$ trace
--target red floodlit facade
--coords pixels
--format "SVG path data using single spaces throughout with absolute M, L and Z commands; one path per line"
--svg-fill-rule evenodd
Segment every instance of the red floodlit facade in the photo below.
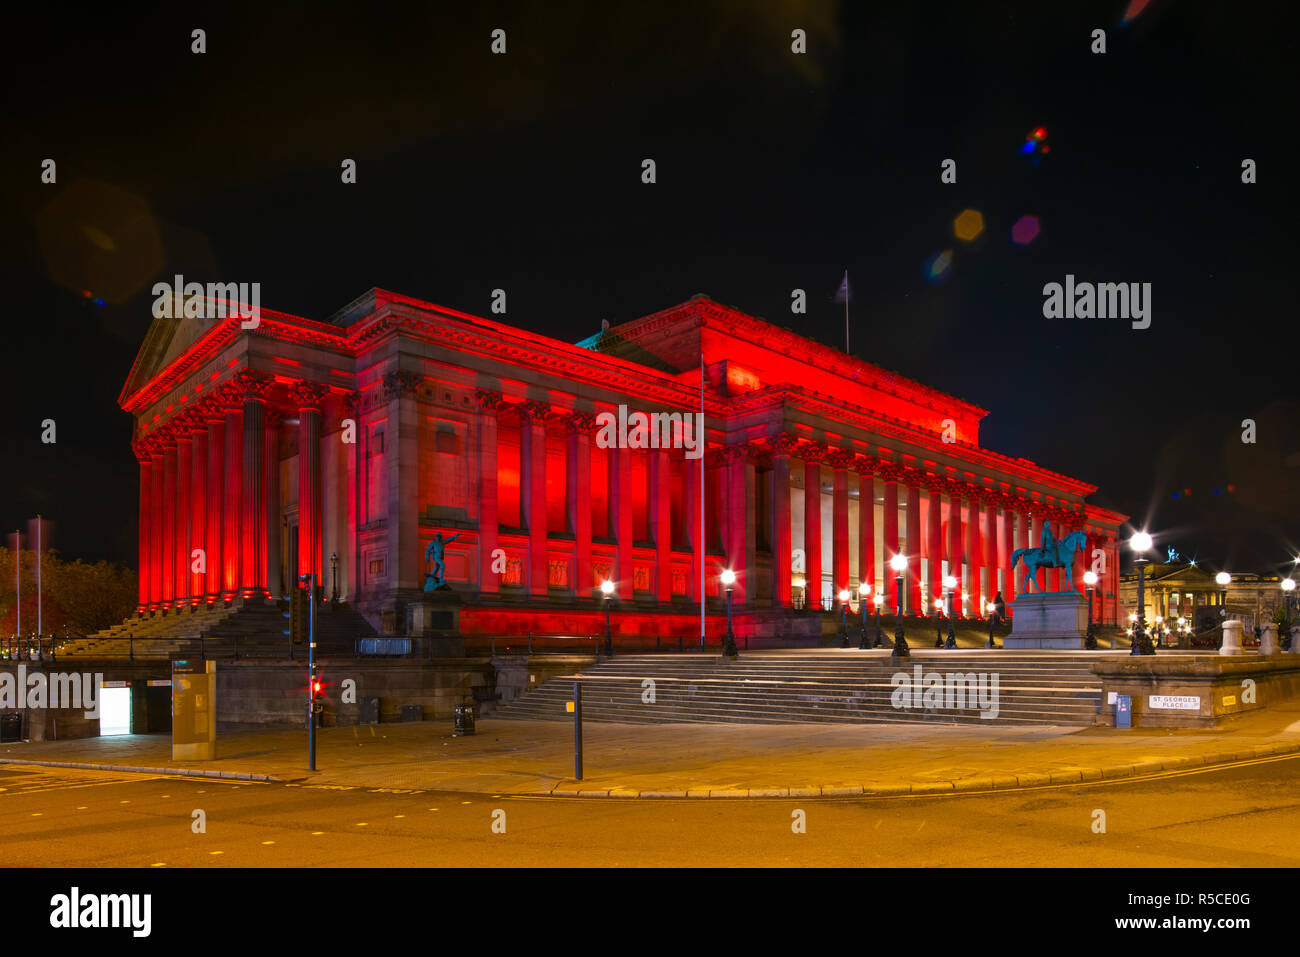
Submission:
M 263 310 L 257 328 L 243 329 L 239 319 L 156 319 L 119 400 L 136 419 L 133 446 L 140 464 L 140 612 L 284 595 L 296 574 L 316 572 L 327 597 L 336 592 L 388 635 L 404 631 L 404 606 L 423 597 L 425 547 L 438 532 L 446 540 L 446 577 L 462 598 L 461 627 L 467 633 L 592 635 L 604 631 L 601 581 L 614 581 L 614 624 L 619 635 L 699 636 L 702 577 L 710 635 L 721 634 L 720 571 L 732 568 L 738 632 L 787 635 L 793 608 L 822 601 L 829 609 L 841 589 L 894 592 L 888 559 L 899 552 L 909 557 L 903 604 L 912 613 L 930 614 L 943 576 L 956 575 L 963 585 L 953 613 L 978 616 L 980 599 L 1014 598 L 1010 553 L 1039 539 L 1044 522 L 1059 536 L 1083 528 L 1090 542 L 1073 574 L 1080 591 L 1085 564 L 1101 571 L 1098 619 L 1117 621 L 1119 514 L 1087 503 L 1094 486 L 979 446 L 982 409 L 703 297 L 609 329 L 577 344 L 374 289 L 325 322 Z M 606 447 L 598 415 L 704 412 L 706 447 Z

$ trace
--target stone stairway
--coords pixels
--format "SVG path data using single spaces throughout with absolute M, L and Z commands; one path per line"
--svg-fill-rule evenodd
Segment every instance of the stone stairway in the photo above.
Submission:
M 833 650 L 754 652 L 728 663 L 715 654 L 618 656 L 581 670 L 584 720 L 636 723 L 723 722 L 727 723 L 882 722 L 936 721 L 954 723 L 1091 725 L 1102 702 L 1100 680 L 1092 674 L 1091 663 L 1106 652 L 913 651 L 911 659 L 893 660 L 887 651 Z M 894 707 L 890 700 L 897 687 L 891 678 L 901 671 L 912 681 L 919 665 L 923 676 L 940 673 L 947 688 L 949 673 L 998 675 L 997 717 L 982 718 L 977 702 L 967 699 L 965 707 Z M 553 677 L 499 710 L 495 716 L 508 719 L 571 720 L 564 703 L 572 698 L 574 675 Z M 654 681 L 654 703 L 643 702 L 646 678 Z
M 282 632 L 289 627 L 284 613 L 289 605 L 285 600 L 236 606 L 220 604 L 165 612 L 149 617 L 134 617 L 103 631 L 58 645 L 58 656 L 122 658 L 132 652 L 137 659 L 174 659 L 200 656 L 231 659 L 237 650 L 241 657 L 288 657 L 289 639 Z M 354 654 L 354 639 L 374 637 L 376 633 L 363 616 L 346 605 L 318 606 L 316 618 L 318 656 Z M 295 647 L 295 655 L 306 658 L 306 644 Z

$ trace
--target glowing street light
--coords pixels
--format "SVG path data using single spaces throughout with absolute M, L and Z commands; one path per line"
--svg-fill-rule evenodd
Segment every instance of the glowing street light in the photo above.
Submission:
M 1226 605 L 1227 587 L 1231 582 L 1232 578 L 1230 574 L 1226 572 L 1221 572 L 1216 575 L 1216 581 L 1220 588 L 1220 618 L 1226 618 Z
M 956 645 L 952 611 L 950 606 L 952 598 L 956 593 L 958 582 L 956 576 L 950 575 L 943 579 L 942 583 L 947 593 L 945 599 L 946 603 L 947 631 L 947 640 L 944 648 L 955 649 Z
M 882 647 L 884 642 L 882 631 L 880 625 L 880 619 L 882 607 L 886 600 L 885 596 L 883 592 L 878 592 L 873 596 L 872 601 L 875 607 L 876 616 L 875 621 L 875 632 L 874 647 Z
M 904 631 L 902 605 L 904 574 L 908 566 L 908 561 L 906 556 L 900 553 L 893 556 L 890 560 L 890 567 L 895 571 L 897 592 L 897 607 L 895 640 L 892 657 L 910 657 L 910 650 L 906 642 Z
M 1085 648 L 1089 650 L 1096 650 L 1097 642 L 1093 632 L 1093 599 L 1094 589 L 1099 579 L 1095 572 L 1089 570 L 1084 573 L 1084 580 L 1088 601 L 1088 620 L 1085 641 Z
M 736 577 L 734 571 L 728 568 L 721 573 L 720 580 L 726 588 L 727 629 L 724 640 L 723 655 L 728 658 L 734 659 L 738 658 L 738 652 L 735 644 L 732 623 L 732 592 Z
M 865 582 L 861 582 L 858 587 L 859 599 L 859 608 L 862 619 L 862 624 L 859 650 L 867 650 L 869 646 L 867 642 L 867 630 L 866 621 L 868 597 L 872 590 L 872 586 Z
M 1149 561 L 1144 555 L 1152 546 L 1152 536 L 1143 530 L 1134 534 L 1128 543 L 1135 554 L 1134 560 L 1138 570 L 1137 613 L 1135 638 L 1131 644 L 1131 655 L 1154 655 L 1155 651 L 1146 632 L 1144 585 L 1145 564 Z
M 604 599 L 606 624 L 605 647 L 605 654 L 607 658 L 613 658 L 612 637 L 610 623 L 610 603 L 615 587 L 614 583 L 610 579 L 605 579 L 600 586 Z

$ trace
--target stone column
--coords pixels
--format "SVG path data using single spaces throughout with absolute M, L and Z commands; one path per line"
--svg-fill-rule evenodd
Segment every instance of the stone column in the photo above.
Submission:
M 139 466 L 138 558 L 138 598 L 137 613 L 143 613 L 148 610 L 150 602 L 149 593 L 153 558 L 152 553 L 152 521 L 153 515 L 151 491 L 152 473 L 151 441 L 140 440 L 132 443 L 132 449 L 137 458 Z
M 983 494 L 981 490 L 971 495 L 968 502 L 967 533 L 967 576 L 966 589 L 968 596 L 966 615 L 970 617 L 978 617 L 981 611 L 980 598 L 982 591 L 982 581 L 981 570 L 983 554 L 981 539 L 982 504 L 978 496 Z
M 152 500 L 150 504 L 151 520 L 150 610 L 155 611 L 162 609 L 165 557 L 164 512 L 165 433 L 158 431 L 149 440 Z
M 931 475 L 927 481 L 928 496 L 927 529 L 927 559 L 930 594 L 924 614 L 929 615 L 935 614 L 936 610 L 933 603 L 943 595 L 942 576 L 942 518 L 941 481 Z
M 267 408 L 264 414 L 264 436 L 263 457 L 265 500 L 264 524 L 266 544 L 264 565 L 266 589 L 274 599 L 287 595 L 288 582 L 283 580 L 282 513 L 280 467 L 280 429 L 285 415 L 280 410 Z M 341 599 L 347 596 L 346 584 L 340 584 Z M 347 555 L 340 557 L 344 568 L 348 568 Z
M 225 392 L 227 404 L 225 409 L 224 512 L 222 535 L 223 566 L 222 573 L 222 595 L 224 600 L 233 601 L 238 595 L 238 588 L 241 576 L 242 542 L 241 528 L 242 508 L 243 409 L 238 396 L 232 389 Z
M 609 448 L 609 463 L 611 526 L 615 530 L 616 556 L 614 579 L 616 587 L 615 596 L 621 600 L 631 600 L 634 596 L 633 509 L 631 473 L 631 451 L 625 447 Z
M 804 462 L 805 477 L 804 516 L 804 541 L 807 608 L 822 610 L 821 477 L 821 463 L 826 455 L 826 446 L 815 442 L 806 442 L 800 448 L 800 456 Z
M 1028 506 L 1025 500 L 1017 498 L 1016 527 L 1016 538 L 1014 544 L 1014 549 L 1022 549 L 1031 547 L 1030 539 Z M 1012 594 L 1016 595 L 1020 593 L 1020 583 L 1024 570 L 1015 568 L 1011 566 Z
M 788 434 L 779 434 L 770 441 L 772 467 L 771 528 L 770 534 L 772 561 L 771 567 L 772 581 L 771 593 L 773 604 L 778 607 L 790 607 L 792 603 L 792 534 L 790 480 L 790 456 L 795 451 L 796 441 Z
M 907 500 L 906 519 L 908 566 L 907 577 L 908 613 L 924 615 L 921 597 L 921 569 L 924 558 L 924 544 L 921 537 L 921 519 L 919 475 L 909 469 L 909 480 L 907 484 Z
M 318 583 L 322 582 L 322 511 L 320 442 L 324 400 L 327 393 L 325 388 L 309 381 L 301 381 L 292 388 L 291 396 L 298 409 L 299 426 L 298 485 L 298 554 L 295 575 L 314 574 Z M 401 428 L 407 423 L 399 423 L 397 410 L 391 408 L 399 394 L 400 383 L 392 383 L 387 375 L 383 384 L 390 403 L 385 446 L 389 485 L 388 514 L 388 578 L 390 587 L 396 585 L 402 546 L 410 548 L 398 517 L 404 504 L 410 513 L 415 511 L 410 502 L 403 502 L 396 474 L 401 467 Z
M 243 370 L 237 379 L 242 390 L 243 406 L 241 524 L 241 568 L 240 593 L 242 598 L 265 599 L 269 594 L 266 580 L 267 510 L 265 463 L 265 395 L 270 385 L 269 377 L 256 374 L 251 370 Z
M 208 475 L 206 504 L 205 540 L 207 551 L 207 572 L 204 578 L 204 593 L 206 601 L 211 604 L 221 600 L 223 589 L 224 552 L 223 547 L 223 530 L 225 514 L 225 425 L 224 412 L 220 401 L 210 399 L 204 406 L 208 436 Z
M 164 548 L 161 605 L 165 608 L 173 607 L 176 598 L 177 518 L 177 447 L 174 429 L 168 425 L 163 454 L 163 510 L 162 523 Z
M 498 437 L 499 411 L 505 403 L 501 393 L 487 390 L 477 390 L 480 409 L 478 420 L 478 511 L 479 533 L 479 589 L 481 594 L 494 595 L 499 592 L 500 572 L 493 570 L 493 554 L 498 547 L 499 524 L 498 471 Z M 578 597 L 588 597 L 590 593 L 590 555 L 588 550 L 588 563 L 585 583 L 579 572 L 574 582 L 584 583 L 582 589 L 574 588 Z M 590 533 L 590 507 L 587 511 L 588 549 Z
M 666 604 L 671 601 L 671 556 L 672 536 L 671 513 L 671 466 L 669 449 L 649 449 L 650 459 L 650 525 L 656 551 L 655 570 L 655 585 L 656 601 Z
M 389 568 L 388 593 L 396 623 L 404 625 L 406 601 L 422 595 L 425 568 L 419 535 L 419 424 L 418 391 L 422 378 L 418 372 L 399 368 L 388 372 L 382 381 L 387 416 L 385 446 L 387 501 L 386 531 Z M 320 501 L 317 497 L 313 519 L 317 524 L 312 559 L 318 569 L 321 561 Z M 316 411 L 313 427 L 319 440 L 321 414 Z M 318 477 L 320 464 L 318 452 L 314 466 Z
M 827 462 L 833 470 L 832 525 L 832 590 L 836 597 L 842 589 L 848 588 L 852 591 L 849 573 L 848 469 L 853 463 L 853 454 L 836 448 L 828 453 Z
M 705 457 L 707 450 L 702 446 L 700 459 L 686 459 L 683 475 L 684 487 L 683 491 L 684 503 L 685 540 L 690 544 L 692 555 L 692 570 L 688 587 L 688 592 L 694 601 L 703 601 L 703 596 L 700 592 L 701 577 L 707 543 L 701 536 L 700 520 L 702 503 L 700 491 L 701 475 L 705 468 Z
M 204 571 L 195 572 L 192 557 L 188 577 L 190 604 L 194 606 L 203 604 L 206 588 L 206 570 L 210 557 L 207 546 L 208 450 L 208 433 L 202 409 L 196 407 L 191 425 L 191 438 L 192 450 L 190 483 L 191 487 L 190 538 L 191 557 L 194 550 L 201 550 Z
M 191 553 L 190 538 L 192 458 L 192 437 L 190 424 L 184 417 L 176 422 L 176 494 L 174 591 L 176 608 L 189 607 L 190 561 Z
M 893 463 L 881 463 L 880 472 L 883 483 L 883 505 L 882 528 L 884 571 L 887 584 L 892 588 L 898 575 L 890 567 L 891 559 L 900 552 L 898 512 L 899 508 L 898 481 L 901 471 L 900 467 Z M 887 592 L 886 606 L 895 607 L 898 597 L 891 592 Z
M 875 460 L 870 458 L 858 458 L 854 464 L 859 476 L 859 583 L 865 583 L 870 586 L 868 602 L 876 593 L 879 582 L 876 572 L 874 504 L 875 506 L 874 481 Z M 872 610 L 875 605 L 868 605 Z
M 727 558 L 729 566 L 736 576 L 732 603 L 752 604 L 757 594 L 754 570 L 756 566 L 756 540 L 754 524 L 755 504 L 755 464 L 751 449 L 745 445 L 728 447 L 728 468 L 729 484 L 727 529 L 728 533 Z
M 1053 508 L 1053 513 L 1049 518 L 1049 523 L 1052 530 L 1053 538 L 1058 542 L 1062 539 L 1062 525 L 1058 518 L 1059 510 Z M 1062 577 L 1060 568 L 1052 568 L 1049 573 L 1050 581 L 1050 590 L 1054 592 L 1062 592 Z
M 546 498 L 546 421 L 550 414 L 550 407 L 547 403 L 528 401 L 518 407 L 520 424 L 521 502 L 529 535 L 529 574 L 528 589 L 530 595 L 544 597 L 548 588 L 548 564 Z
M 999 556 L 998 537 L 998 518 L 999 508 L 996 493 L 992 493 L 986 502 L 985 515 L 986 528 L 985 547 L 985 563 L 987 583 L 985 589 L 985 597 L 991 603 L 1000 589 L 998 581 Z
M 575 596 L 581 599 L 593 598 L 595 585 L 592 569 L 592 513 L 590 479 L 591 454 L 590 449 L 591 434 L 595 427 L 595 416 L 585 413 L 574 412 L 567 416 L 566 476 L 568 505 L 572 530 L 575 540 L 575 555 L 572 584 Z
M 965 615 L 965 606 L 961 597 L 963 577 L 962 499 L 962 483 L 954 480 L 946 483 L 949 494 L 948 559 L 948 574 L 956 579 L 956 587 L 952 596 L 950 606 L 953 617 L 961 617 Z
M 1011 565 L 1011 555 L 1014 549 L 1015 517 L 1010 498 L 1003 495 L 1001 513 L 1002 517 L 1001 534 L 999 541 L 1000 553 L 999 565 L 1003 572 L 1002 592 L 1007 614 L 1011 612 L 1010 604 L 1015 595 Z

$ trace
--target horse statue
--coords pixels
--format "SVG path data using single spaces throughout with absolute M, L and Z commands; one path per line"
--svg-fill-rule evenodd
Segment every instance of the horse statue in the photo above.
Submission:
M 1086 536 L 1082 530 L 1073 531 L 1057 542 L 1051 538 L 1050 533 L 1045 527 L 1042 547 L 1016 549 L 1012 555 L 1012 570 L 1022 560 L 1026 569 L 1021 591 L 1028 593 L 1028 583 L 1032 579 L 1038 591 L 1037 572 L 1039 568 L 1064 568 L 1066 572 L 1066 589 L 1073 590 L 1072 574 L 1073 558 L 1075 552 L 1084 548 L 1086 544 Z

